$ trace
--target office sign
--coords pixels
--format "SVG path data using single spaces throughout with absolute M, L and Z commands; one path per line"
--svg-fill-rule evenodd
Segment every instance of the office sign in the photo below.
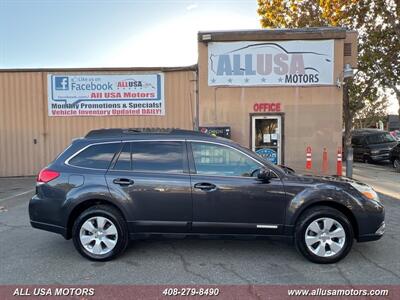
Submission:
M 210 42 L 208 45 L 208 82 L 209 86 L 298 86 L 321 85 L 332 85 L 334 82 L 333 78 L 334 56 L 334 40 L 299 40 L 295 41 L 280 41 L 252 42 L 248 41 L 236 42 Z
M 48 74 L 48 116 L 91 116 L 148 115 L 165 115 L 164 96 L 164 77 L 162 73 L 146 74 L 127 74 L 110 75 L 92 74 L 88 75 L 84 74 L 75 75 L 53 74 Z

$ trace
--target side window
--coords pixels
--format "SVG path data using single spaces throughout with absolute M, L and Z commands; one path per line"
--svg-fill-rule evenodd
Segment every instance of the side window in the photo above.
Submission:
M 352 143 L 353 145 L 362 146 L 364 143 L 365 138 L 362 136 L 357 136 L 352 138 Z
M 114 166 L 114 169 L 117 170 L 131 170 L 131 143 L 124 143 L 123 149 L 122 150 Z
M 197 174 L 206 175 L 231 176 L 240 176 L 247 177 L 251 176 L 253 172 L 261 167 L 261 165 L 246 155 L 234 149 L 224 146 L 213 144 L 192 142 L 192 148 Z
M 132 169 L 135 171 L 145 171 L 173 173 L 184 173 L 184 164 L 185 160 L 184 153 L 184 142 L 167 142 L 169 141 L 161 142 L 150 141 L 148 142 L 136 142 L 132 143 Z
M 353 137 L 351 142 L 352 142 L 353 145 L 360 145 L 360 138 L 358 137 Z
M 69 162 L 70 165 L 87 168 L 98 169 L 108 169 L 110 163 L 119 147 L 120 147 L 120 143 L 109 143 L 107 144 L 102 144 L 90 146 L 72 158 Z

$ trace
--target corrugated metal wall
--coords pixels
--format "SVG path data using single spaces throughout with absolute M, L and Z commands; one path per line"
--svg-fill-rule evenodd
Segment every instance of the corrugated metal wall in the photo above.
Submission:
M 187 129 L 192 129 L 193 125 L 195 105 L 195 71 L 186 70 L 165 72 L 165 116 L 125 116 L 103 117 L 48 117 L 47 108 L 47 72 L 0 72 L 0 176 L 23 176 L 36 174 L 39 170 L 53 159 L 70 143 L 71 139 L 85 135 L 89 130 L 97 128 L 124 127 L 171 127 Z M 91 74 L 95 73 L 108 74 L 115 74 L 134 73 L 125 71 L 69 72 L 58 72 L 68 74 Z

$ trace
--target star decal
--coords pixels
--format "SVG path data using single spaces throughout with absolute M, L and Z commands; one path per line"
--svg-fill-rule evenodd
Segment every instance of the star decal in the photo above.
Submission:
M 244 80 L 247 84 L 249 82 L 249 78 L 245 78 Z
M 283 78 L 281 76 L 279 79 L 280 84 L 281 83 L 283 82 Z
M 228 81 L 230 83 L 232 83 L 232 78 L 229 78 Z
M 261 78 L 261 80 L 264 84 L 266 82 L 266 78 L 262 77 L 264 78 Z
M 212 78 L 211 81 L 213 83 L 217 82 L 216 81 L 215 78 Z

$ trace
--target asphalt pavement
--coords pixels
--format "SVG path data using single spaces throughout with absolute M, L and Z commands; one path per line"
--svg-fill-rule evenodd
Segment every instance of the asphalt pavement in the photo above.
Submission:
M 296 252 L 295 247 L 282 242 L 266 240 L 242 241 L 238 240 L 203 240 L 193 239 L 171 240 L 143 240 L 132 242 L 125 253 L 117 259 L 109 262 L 94 262 L 86 260 L 75 251 L 72 241 L 66 241 L 59 235 L 31 228 L 28 215 L 28 199 L 33 194 L 34 178 L 0 179 L 0 284 L 172 284 L 396 284 L 400 283 L 400 200 L 382 195 L 381 197 L 386 207 L 387 232 L 380 241 L 365 243 L 355 243 L 352 250 L 344 260 L 332 265 L 318 265 L 309 262 Z
M 353 170 L 353 178 L 357 179 L 374 187 L 375 190 L 388 196 L 396 198 L 400 198 L 400 173 L 396 172 L 391 163 L 385 161 L 380 163 L 372 164 L 355 162 Z

